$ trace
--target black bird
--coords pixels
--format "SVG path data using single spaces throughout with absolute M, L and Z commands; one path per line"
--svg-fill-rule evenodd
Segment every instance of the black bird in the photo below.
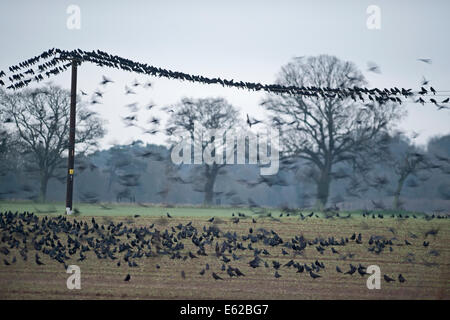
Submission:
M 247 115 L 247 123 L 250 128 L 253 126 L 251 125 L 255 125 L 262 122 L 262 121 L 255 119 L 253 120 L 255 121 L 251 121 L 248 114 Z
M 36 254 L 35 258 L 36 264 L 40 265 L 44 265 L 44 263 L 42 263 L 39 259 L 39 257 L 37 253 Z
M 237 276 L 245 276 L 245 274 L 244 274 L 237 268 L 234 269 L 234 270 Z
M 109 83 L 113 83 L 114 82 L 103 75 L 102 78 L 103 78 L 100 84 L 103 85 L 105 85 Z
M 416 60 L 419 60 L 417 61 L 423 62 L 429 64 L 433 63 L 432 62 L 432 60 L 428 58 L 420 58 Z
M 336 271 L 340 273 L 342 273 L 342 271 L 337 265 L 336 267 Z
M 367 274 L 365 270 L 366 268 L 361 265 L 359 265 L 358 270 L 357 270 L 360 275 L 363 276 Z
M 350 270 L 344 273 L 347 274 L 348 274 L 352 275 L 356 272 L 357 268 L 351 264 L 350 265 Z
M 429 246 L 429 242 L 424 241 L 423 244 L 424 247 L 428 247 Z
M 320 275 L 316 274 L 311 271 L 309 273 L 312 278 L 315 279 L 321 277 Z
M 384 275 L 384 280 L 389 283 L 390 282 L 396 281 L 395 280 L 386 275 Z
M 379 73 L 377 74 L 381 73 L 379 66 L 373 62 L 369 62 L 367 63 L 368 69 L 366 69 L 370 72 Z
M 280 278 L 282 276 L 277 272 L 279 271 L 275 271 L 274 277 L 276 278 Z
M 172 216 L 167 212 L 166 214 L 168 218 L 172 218 Z
M 222 278 L 215 273 L 213 271 L 212 276 L 215 280 L 224 280 Z
M 5 259 L 4 260 L 4 264 L 8 266 L 11 264 Z
M 127 274 L 124 280 L 124 281 L 128 282 L 131 278 L 130 274 Z
M 202 269 L 199 274 L 203 276 L 205 273 L 205 269 Z
M 208 222 L 213 222 L 214 221 L 214 217 L 213 217 L 209 219 Z
M 403 283 L 407 280 L 400 274 L 399 274 L 398 279 L 400 283 Z

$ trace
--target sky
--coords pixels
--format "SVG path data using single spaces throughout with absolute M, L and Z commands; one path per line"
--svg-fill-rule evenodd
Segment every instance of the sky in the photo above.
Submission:
M 378 1 L 374 0 L 256 1 L 168 1 L 110 0 L 106 1 L 56 0 L 24 1 L 0 1 L 0 36 L 1 41 L 0 70 L 5 70 L 9 67 L 53 47 L 69 50 L 79 48 L 88 51 L 97 49 L 154 66 L 194 74 L 253 82 L 274 83 L 282 66 L 295 57 L 328 54 L 356 64 L 364 74 L 370 87 L 401 87 L 419 89 L 422 77 L 426 77 L 437 91 L 450 91 L 450 68 L 448 32 L 450 28 L 450 0 L 421 1 L 415 0 Z M 105 92 L 102 104 L 90 107 L 106 120 L 107 135 L 101 141 L 101 149 L 116 144 L 126 144 L 137 139 L 162 145 L 167 139 L 161 134 L 155 136 L 143 135 L 139 129 L 126 127 L 121 119 L 129 113 L 127 104 L 137 102 L 141 107 L 151 102 L 160 107 L 173 105 L 183 98 L 223 97 L 240 110 L 243 120 L 247 113 L 256 118 L 264 118 L 266 112 L 259 104 L 265 94 L 212 85 L 193 84 L 175 80 L 136 75 L 123 71 L 98 67 L 85 62 L 78 70 L 78 88 L 91 94 L 97 89 Z M 437 110 L 435 106 L 410 103 L 406 107 L 408 114 L 396 125 L 409 134 L 418 133 L 416 143 L 425 145 L 432 136 L 450 134 L 450 110 Z M 369 17 L 367 7 L 375 4 L 380 10 L 380 29 L 369 29 L 366 24 Z M 138 112 L 139 123 L 143 126 L 152 115 L 167 120 L 167 112 L 154 108 L 151 113 L 143 109 Z M 67 28 L 67 20 L 73 17 L 73 13 L 66 10 L 74 4 L 80 9 L 80 29 Z M 126 85 L 130 86 L 136 80 L 141 83 L 150 81 L 153 85 L 150 89 L 137 88 L 136 95 L 124 95 Z M 70 71 L 51 79 L 52 83 L 70 89 Z M 367 72 L 368 61 L 374 61 L 382 69 L 380 74 Z M 115 82 L 105 87 L 99 85 L 103 74 Z M 432 58 L 432 64 L 421 63 L 418 58 Z

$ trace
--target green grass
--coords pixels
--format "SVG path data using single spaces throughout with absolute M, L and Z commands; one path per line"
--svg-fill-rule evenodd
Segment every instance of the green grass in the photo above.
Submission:
M 100 204 L 74 203 L 73 208 L 77 210 L 81 216 L 109 216 L 113 217 L 138 215 L 152 217 L 165 216 L 168 211 L 171 216 L 178 217 L 197 217 L 195 218 L 218 216 L 216 217 L 231 217 L 232 213 L 243 213 L 248 216 L 258 216 L 250 208 L 240 207 L 213 206 L 209 207 L 188 205 L 181 206 L 166 206 L 155 204 L 149 204 L 141 205 L 134 203 L 104 203 Z M 21 212 L 25 211 L 32 212 L 39 215 L 59 215 L 65 213 L 65 203 L 61 202 L 35 203 L 37 202 L 19 200 L 15 201 L 9 200 L 0 200 L 0 212 L 3 211 Z M 265 214 L 271 213 L 272 217 L 278 218 L 282 210 L 278 208 L 264 208 Z M 340 212 L 341 217 L 351 213 L 353 218 L 362 217 L 363 210 L 348 212 Z M 314 211 L 318 216 L 325 217 L 324 213 L 309 209 L 301 210 L 304 214 L 308 214 Z M 402 211 L 401 214 L 414 214 L 419 217 L 424 213 Z M 382 212 L 387 216 L 395 212 L 391 210 Z M 370 211 L 376 214 L 382 211 Z M 399 211 L 394 213 L 400 213 Z

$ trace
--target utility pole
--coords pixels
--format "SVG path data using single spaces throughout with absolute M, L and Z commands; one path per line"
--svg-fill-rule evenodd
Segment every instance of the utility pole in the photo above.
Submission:
M 71 83 L 71 90 L 70 113 L 69 145 L 68 152 L 68 171 L 67 178 L 66 201 L 66 214 L 71 215 L 73 206 L 73 190 L 74 168 L 75 137 L 76 113 L 76 105 L 77 83 L 77 69 L 78 61 L 74 58 L 72 58 Z

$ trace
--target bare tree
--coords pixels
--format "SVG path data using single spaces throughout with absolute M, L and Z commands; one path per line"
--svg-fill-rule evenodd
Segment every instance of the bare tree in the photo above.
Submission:
M 208 146 L 215 140 L 198 141 L 195 137 L 202 137 L 207 130 L 221 130 L 223 135 L 229 130 L 236 127 L 239 123 L 238 118 L 238 111 L 223 98 L 215 98 L 193 99 L 185 98 L 172 108 L 174 112 L 168 122 L 168 128 L 178 131 L 188 132 L 193 143 L 192 156 L 196 147 L 203 151 Z M 217 176 L 224 172 L 225 163 L 218 163 L 214 161 L 210 164 L 204 162 L 198 168 L 194 168 L 193 172 L 196 176 L 195 181 L 195 190 L 204 193 L 204 204 L 211 205 L 214 198 L 214 187 Z M 213 153 L 220 152 L 219 149 L 214 149 Z
M 40 200 L 45 202 L 48 182 L 52 178 L 64 178 L 57 169 L 65 165 L 62 161 L 63 153 L 68 150 L 69 117 L 70 113 L 70 92 L 56 86 L 49 86 L 44 88 L 32 89 L 11 93 L 1 92 L 0 103 L 4 111 L 12 120 L 15 125 L 20 142 L 32 158 L 32 165 L 39 172 L 40 188 Z M 89 111 L 83 103 L 79 102 L 77 106 L 77 119 L 76 144 L 77 152 L 84 153 L 94 149 L 96 145 L 96 141 L 104 135 L 104 130 L 101 122 L 94 112 Z
M 413 144 L 405 137 L 401 133 L 397 133 L 393 138 L 390 148 L 391 149 L 388 156 L 387 163 L 394 171 L 396 184 L 393 194 L 394 199 L 393 202 L 393 208 L 397 210 L 401 208 L 401 202 L 400 197 L 405 186 L 405 184 L 409 177 L 417 177 L 421 179 L 418 179 L 424 181 L 428 178 L 425 174 L 433 169 L 439 169 L 441 166 L 434 162 L 432 158 Z M 416 187 L 418 186 L 415 180 L 409 180 L 410 182 L 406 186 L 411 187 Z
M 330 193 L 330 184 L 337 174 L 333 170 L 337 164 L 344 162 L 351 162 L 355 169 L 367 171 L 367 154 L 372 153 L 379 147 L 378 138 L 380 134 L 388 130 L 388 126 L 401 115 L 399 106 L 391 103 L 381 104 L 370 101 L 365 101 L 363 97 L 357 95 L 353 98 L 346 98 L 335 93 L 321 98 L 313 96 L 290 95 L 282 94 L 275 96 L 269 96 L 261 103 L 271 114 L 273 124 L 280 127 L 280 143 L 285 157 L 297 157 L 307 160 L 316 171 L 312 176 L 316 185 L 316 199 L 318 207 L 325 207 Z M 362 87 L 366 84 L 363 76 L 353 63 L 342 61 L 335 57 L 326 55 L 321 56 L 296 59 L 282 67 L 277 79 L 277 83 L 282 85 L 303 87 L 352 88 L 356 86 Z

